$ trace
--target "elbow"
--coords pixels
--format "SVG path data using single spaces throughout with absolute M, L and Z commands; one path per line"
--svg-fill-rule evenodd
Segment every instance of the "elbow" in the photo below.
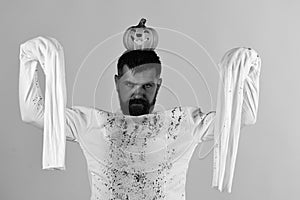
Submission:
M 26 116 L 21 116 L 21 118 L 24 123 L 31 124 L 35 121 L 33 120 L 31 120 L 33 119 Z
M 244 125 L 252 125 L 256 123 L 256 118 L 252 118 L 244 121 Z
M 256 123 L 257 119 L 257 106 L 254 106 L 246 105 L 246 103 L 244 107 L 243 105 L 242 114 L 242 124 L 245 125 L 251 125 Z
M 32 112 L 30 112 L 30 109 L 26 108 L 28 107 L 24 105 L 23 102 L 20 101 L 20 108 L 21 120 L 26 123 L 30 123 L 32 120 Z
M 23 115 L 25 114 L 21 112 L 21 120 L 26 123 L 30 123 L 32 121 L 27 115 Z
M 249 113 L 243 113 L 242 121 L 243 123 L 241 124 L 246 125 L 251 125 L 255 124 L 257 120 L 257 116 L 256 115 L 252 113 L 253 114 Z
M 40 129 L 43 129 L 43 121 L 40 121 L 36 119 L 34 119 L 30 117 L 24 116 L 22 115 L 21 117 L 22 121 L 26 123 L 34 126 Z

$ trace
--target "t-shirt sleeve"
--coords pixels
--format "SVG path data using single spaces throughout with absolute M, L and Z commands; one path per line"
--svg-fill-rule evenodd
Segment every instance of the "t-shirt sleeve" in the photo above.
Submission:
M 44 123 L 45 101 L 44 96 L 42 91 L 40 85 L 38 77 L 38 67 L 37 65 L 33 67 L 20 68 L 19 82 L 19 102 L 22 121 L 26 122 L 40 129 L 44 129 Z M 71 141 L 77 142 L 78 134 L 83 132 L 86 130 L 91 114 L 92 108 L 88 107 L 80 106 L 75 106 L 71 107 L 66 107 L 65 111 L 66 121 L 66 140 Z
M 216 115 L 216 111 L 204 112 L 200 109 L 202 108 L 193 107 L 190 107 L 189 109 L 191 125 L 193 137 L 199 142 L 213 140 L 214 138 L 213 132 L 215 115 Z

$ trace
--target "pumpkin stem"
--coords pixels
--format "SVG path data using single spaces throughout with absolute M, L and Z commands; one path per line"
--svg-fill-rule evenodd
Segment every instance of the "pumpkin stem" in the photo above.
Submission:
M 144 18 L 142 18 L 137 26 L 137 27 L 141 28 L 139 27 L 145 27 L 146 19 Z

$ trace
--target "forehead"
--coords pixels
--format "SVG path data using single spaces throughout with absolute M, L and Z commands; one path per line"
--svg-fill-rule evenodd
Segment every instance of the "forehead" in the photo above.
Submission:
M 140 84 L 152 81 L 156 81 L 158 79 L 156 76 L 156 71 L 155 67 L 159 67 L 156 65 L 160 65 L 161 64 L 153 63 L 149 63 L 145 64 L 137 66 L 133 69 L 129 69 L 127 65 L 124 65 L 123 70 L 123 75 L 120 80 L 121 82 L 128 81 L 135 83 L 140 83 Z

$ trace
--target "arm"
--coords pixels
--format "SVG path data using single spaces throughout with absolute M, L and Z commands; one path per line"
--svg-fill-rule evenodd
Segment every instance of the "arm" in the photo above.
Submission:
M 20 69 L 19 86 L 19 101 L 21 116 L 22 121 L 26 123 L 30 124 L 40 129 L 44 129 L 44 96 L 39 85 L 37 66 L 36 64 L 34 68 L 30 68 Z M 79 107 L 68 108 L 67 106 L 66 111 L 66 139 L 69 141 L 77 142 L 77 136 L 79 133 L 79 131 L 83 131 L 84 126 L 86 125 L 83 120 L 84 118 L 84 113 L 80 111 Z
M 261 59 L 255 51 L 250 48 L 241 47 L 229 50 L 222 58 L 220 66 L 220 76 L 216 111 L 213 115 L 209 113 L 205 114 L 199 109 L 194 109 L 192 113 L 194 121 L 194 125 L 196 132 L 195 134 L 199 144 L 203 141 L 214 140 L 213 173 L 212 187 L 217 187 L 218 190 L 222 191 L 226 189 L 230 194 L 231 191 L 239 140 L 240 130 L 247 125 L 255 124 L 257 118 L 259 91 L 259 79 L 261 63 Z
M 74 123 L 76 126 L 71 128 L 68 123 L 67 107 L 66 103 L 67 97 L 66 93 L 65 74 L 65 68 L 64 53 L 62 45 L 54 38 L 47 36 L 41 36 L 31 39 L 20 45 L 20 52 L 19 57 L 20 61 L 19 94 L 19 98 L 22 119 L 26 121 L 31 122 L 38 127 L 43 128 L 43 152 L 42 161 L 43 169 L 54 170 L 65 170 L 65 160 L 66 138 L 71 137 L 71 139 L 76 140 L 76 134 L 82 131 L 81 128 L 85 128 L 84 124 Z M 44 104 L 40 89 L 36 88 L 37 84 L 37 80 L 36 71 L 38 62 L 42 68 L 45 75 L 45 102 Z M 74 120 L 76 119 L 77 115 L 71 115 Z M 35 82 L 32 81 L 35 77 Z
M 227 51 L 223 57 L 220 64 L 220 77 L 215 121 L 213 129 L 215 145 L 214 146 L 214 153 L 213 176 L 212 187 L 217 187 L 219 191 L 227 190 L 230 194 L 231 190 L 239 142 L 240 131 L 244 126 L 256 123 L 257 109 L 258 109 L 259 89 L 259 77 L 261 64 L 261 60 L 256 51 L 250 48 L 242 47 L 238 47 Z
M 257 119 L 258 108 L 259 94 L 259 83 L 260 69 L 261 65 L 258 57 L 258 61 L 249 67 L 249 72 L 245 69 L 248 67 L 244 66 L 246 73 L 244 82 L 244 86 L 242 90 L 243 94 L 243 101 L 241 111 L 241 124 L 240 129 L 244 128 L 245 126 L 255 124 Z M 214 127 L 216 111 L 212 111 L 206 114 L 201 111 L 200 108 L 193 108 L 192 114 L 194 121 L 198 123 L 197 126 L 202 126 L 203 122 L 200 119 L 208 121 L 210 125 L 202 133 L 199 137 L 199 141 L 208 141 L 214 139 Z M 223 83 L 221 79 L 219 83 Z M 222 99 L 226 97 L 222 97 Z

